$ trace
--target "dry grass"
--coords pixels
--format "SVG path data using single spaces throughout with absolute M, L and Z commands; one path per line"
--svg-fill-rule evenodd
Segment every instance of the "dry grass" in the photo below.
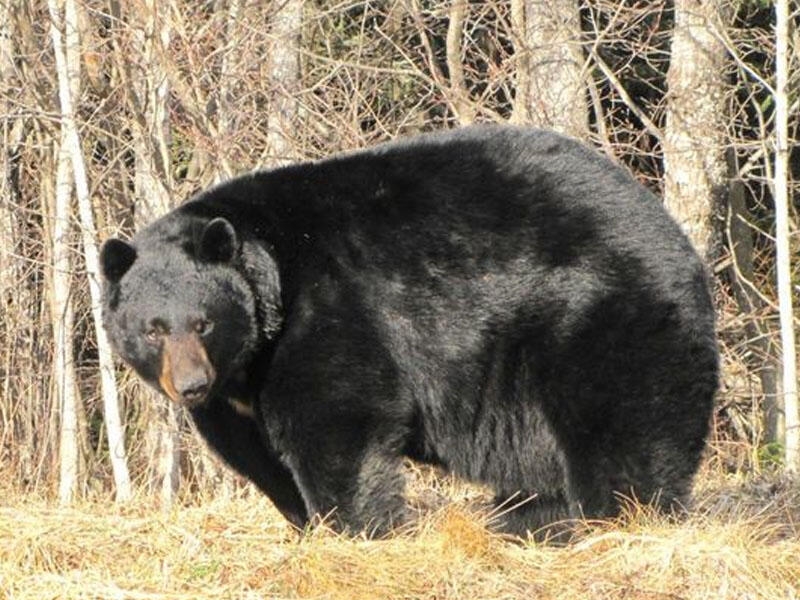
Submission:
M 321 531 L 299 538 L 289 531 L 266 500 L 257 496 L 211 501 L 165 513 L 137 501 L 123 508 L 98 501 L 62 510 L 44 501 L 10 495 L 0 505 L 0 600 L 84 599 L 310 598 L 329 599 L 515 599 L 519 598 L 598 599 L 793 599 L 800 596 L 800 537 L 794 520 L 800 511 L 800 488 L 780 480 L 700 482 L 697 508 L 687 521 L 673 524 L 640 508 L 632 511 L 624 522 L 589 525 L 582 539 L 562 548 L 510 541 L 487 532 L 474 512 L 475 498 L 456 484 L 423 491 L 422 496 L 450 497 L 453 501 L 429 512 L 413 529 L 386 541 L 346 539 Z

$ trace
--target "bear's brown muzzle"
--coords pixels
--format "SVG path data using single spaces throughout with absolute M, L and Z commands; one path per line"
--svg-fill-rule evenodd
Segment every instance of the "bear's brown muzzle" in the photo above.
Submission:
M 169 335 L 164 338 L 161 353 L 161 369 L 158 381 L 164 393 L 174 402 L 188 407 L 197 406 L 204 401 L 215 379 L 215 371 L 208 358 L 206 351 L 198 335 L 193 333 L 178 335 Z

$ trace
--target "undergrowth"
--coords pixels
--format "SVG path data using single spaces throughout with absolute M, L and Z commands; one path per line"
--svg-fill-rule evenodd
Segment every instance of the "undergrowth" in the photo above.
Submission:
M 267 500 L 255 494 L 205 500 L 162 512 L 143 499 L 121 506 L 97 499 L 62 509 L 45 500 L 7 493 L 0 502 L 0 600 L 82 599 L 116 599 L 281 598 L 442 600 L 457 599 L 718 599 L 792 599 L 800 597 L 800 538 L 796 519 L 800 514 L 800 485 L 774 476 L 751 479 L 705 475 L 698 480 L 695 504 L 683 520 L 664 518 L 645 507 L 633 505 L 615 522 L 584 523 L 576 540 L 563 547 L 507 538 L 489 532 L 484 525 L 492 517 L 482 508 L 481 493 L 452 481 L 420 476 L 410 497 L 421 513 L 417 522 L 383 541 L 341 537 L 322 528 L 299 536 L 289 529 Z

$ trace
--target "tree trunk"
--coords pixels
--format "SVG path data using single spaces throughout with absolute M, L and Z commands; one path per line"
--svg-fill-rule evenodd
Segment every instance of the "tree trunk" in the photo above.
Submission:
M 515 33 L 515 54 L 517 58 L 517 89 L 512 118 L 514 122 L 531 124 L 552 129 L 582 139 L 588 138 L 588 107 L 583 72 L 584 60 L 581 47 L 581 35 L 578 3 L 571 0 L 512 0 L 512 17 Z
M 14 289 L 17 285 L 14 252 L 16 245 L 14 241 L 15 223 L 15 189 L 12 180 L 13 162 L 20 142 L 21 122 L 12 118 L 12 108 L 10 99 L 14 93 L 12 87 L 15 81 L 12 39 L 14 34 L 12 28 L 10 3 L 4 3 L 0 8 L 0 82 L 3 87 L 0 91 L 0 113 L 4 118 L 0 124 L 0 317 L 5 321 L 5 311 L 10 304 Z
M 134 125 L 136 212 L 136 225 L 140 228 L 172 209 L 171 186 L 171 169 L 168 148 L 170 132 L 167 104 L 169 85 L 166 72 L 160 64 L 159 55 L 165 51 L 169 43 L 170 31 L 159 11 L 156 0 L 146 0 L 146 13 L 137 15 L 145 20 L 136 33 L 143 56 L 139 73 L 133 91 L 136 96 Z
M 732 258 L 731 280 L 733 293 L 740 311 L 744 318 L 744 329 L 747 340 L 750 360 L 747 365 L 756 372 L 760 382 L 762 401 L 761 437 L 760 442 L 784 444 L 784 431 L 783 416 L 777 392 L 776 357 L 768 325 L 763 318 L 765 304 L 755 288 L 754 247 L 750 223 L 751 217 L 746 205 L 744 183 L 737 178 L 739 170 L 732 148 L 728 153 L 730 189 L 727 224 L 728 242 Z
M 117 502 L 126 502 L 131 498 L 132 492 L 123 428 L 120 415 L 119 404 L 111 346 L 102 322 L 102 294 L 100 284 L 99 254 L 96 231 L 86 170 L 74 115 L 74 107 L 69 100 L 69 121 L 71 125 L 70 153 L 81 227 L 82 246 L 90 295 L 92 319 L 96 342 L 101 380 L 101 391 L 109 452 L 115 486 L 115 498 Z M 79 99 L 81 55 L 78 36 L 79 30 L 79 17 L 75 0 L 66 0 L 66 27 L 73 37 L 67 46 L 67 66 L 71 79 L 71 97 Z
M 49 0 L 52 23 L 52 32 L 58 75 L 59 99 L 61 107 L 64 144 L 70 160 L 80 216 L 83 252 L 85 260 L 101 378 L 101 387 L 110 454 L 116 487 L 116 497 L 118 501 L 126 501 L 132 495 L 121 423 L 111 348 L 102 324 L 98 250 L 87 175 L 75 118 L 73 99 L 79 98 L 80 80 L 80 55 L 78 17 L 75 0 L 66 0 L 64 23 L 66 31 L 66 53 L 62 47 L 61 34 L 56 25 L 59 21 L 57 0 Z
M 54 341 L 54 376 L 60 416 L 60 432 L 59 455 L 60 466 L 59 489 L 59 500 L 62 505 L 70 503 L 77 493 L 79 457 L 76 383 L 73 359 L 73 329 L 74 313 L 70 291 L 71 275 L 69 236 L 71 187 L 69 146 L 74 125 L 71 121 L 70 79 L 62 35 L 58 27 L 62 22 L 56 0 L 49 0 L 51 35 L 56 61 L 62 117 L 61 132 L 61 142 L 58 149 L 53 226 L 53 291 L 52 310 Z M 67 30 L 67 47 L 74 42 L 74 33 Z
M 469 6 L 467 0 L 452 0 L 449 12 L 448 26 L 446 40 L 446 55 L 450 86 L 450 103 L 456 117 L 461 125 L 467 125 L 474 122 L 476 112 L 474 104 L 470 100 L 469 93 L 466 83 L 462 63 L 462 34 L 465 20 Z
M 59 455 L 59 502 L 63 505 L 70 503 L 77 495 L 79 463 L 77 391 L 73 354 L 74 340 L 73 335 L 74 311 L 71 293 L 71 273 L 69 236 L 71 185 L 69 178 L 69 158 L 63 134 L 57 153 L 58 157 L 55 192 L 53 227 L 53 251 L 52 298 L 54 381 L 60 416 Z
M 800 414 L 798 410 L 798 388 L 796 354 L 793 315 L 789 233 L 789 140 L 788 131 L 789 115 L 788 100 L 789 35 L 790 21 L 788 0 L 776 0 L 776 75 L 774 101 L 775 105 L 775 159 L 773 192 L 775 200 L 776 238 L 776 262 L 782 353 L 784 422 L 785 426 L 785 465 L 788 472 L 797 473 L 800 469 Z
M 288 163 L 295 158 L 292 141 L 292 133 L 298 109 L 298 105 L 295 95 L 300 83 L 300 67 L 299 50 L 303 8 L 303 0 L 286 0 L 278 4 L 278 9 L 273 15 L 271 24 L 272 42 L 268 74 L 272 91 L 269 109 L 269 117 L 266 144 L 263 160 L 266 166 L 277 166 Z
M 726 133 L 725 110 L 725 47 L 713 30 L 723 22 L 722 8 L 716 0 L 675 0 L 675 20 L 667 82 L 668 87 L 666 123 L 662 139 L 665 175 L 664 201 L 668 210 L 681 226 L 702 256 L 711 261 L 717 254 L 721 237 L 714 220 L 722 211 L 727 195 L 727 168 L 725 154 Z
M 214 165 L 214 179 L 215 183 L 222 181 L 234 175 L 234 170 L 230 163 L 224 146 L 230 144 L 231 136 L 235 128 L 235 113 L 236 99 L 234 91 L 237 74 L 237 67 L 241 56 L 237 36 L 237 26 L 242 18 L 242 0 L 230 0 L 227 10 L 226 21 L 226 50 L 222 57 L 222 63 L 220 75 L 220 83 L 219 104 L 217 112 L 218 118 L 218 141 L 216 151 L 217 158 L 213 161 Z

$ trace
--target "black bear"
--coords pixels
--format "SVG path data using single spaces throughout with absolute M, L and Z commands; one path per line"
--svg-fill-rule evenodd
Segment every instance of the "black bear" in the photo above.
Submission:
M 240 176 L 204 192 L 139 232 L 130 243 L 112 238 L 102 248 L 105 324 L 116 351 L 148 382 L 188 409 L 203 434 L 229 465 L 255 482 L 295 526 L 302 527 L 318 514 L 343 531 L 382 534 L 405 519 L 403 456 L 438 465 L 465 478 L 492 486 L 498 503 L 533 497 L 505 516 L 505 529 L 522 534 L 564 519 L 615 515 L 621 497 L 634 497 L 667 509 L 685 501 L 704 446 L 718 373 L 713 310 L 703 264 L 658 200 L 617 166 L 576 141 L 546 131 L 498 126 L 483 126 L 427 135 L 323 160 Z

